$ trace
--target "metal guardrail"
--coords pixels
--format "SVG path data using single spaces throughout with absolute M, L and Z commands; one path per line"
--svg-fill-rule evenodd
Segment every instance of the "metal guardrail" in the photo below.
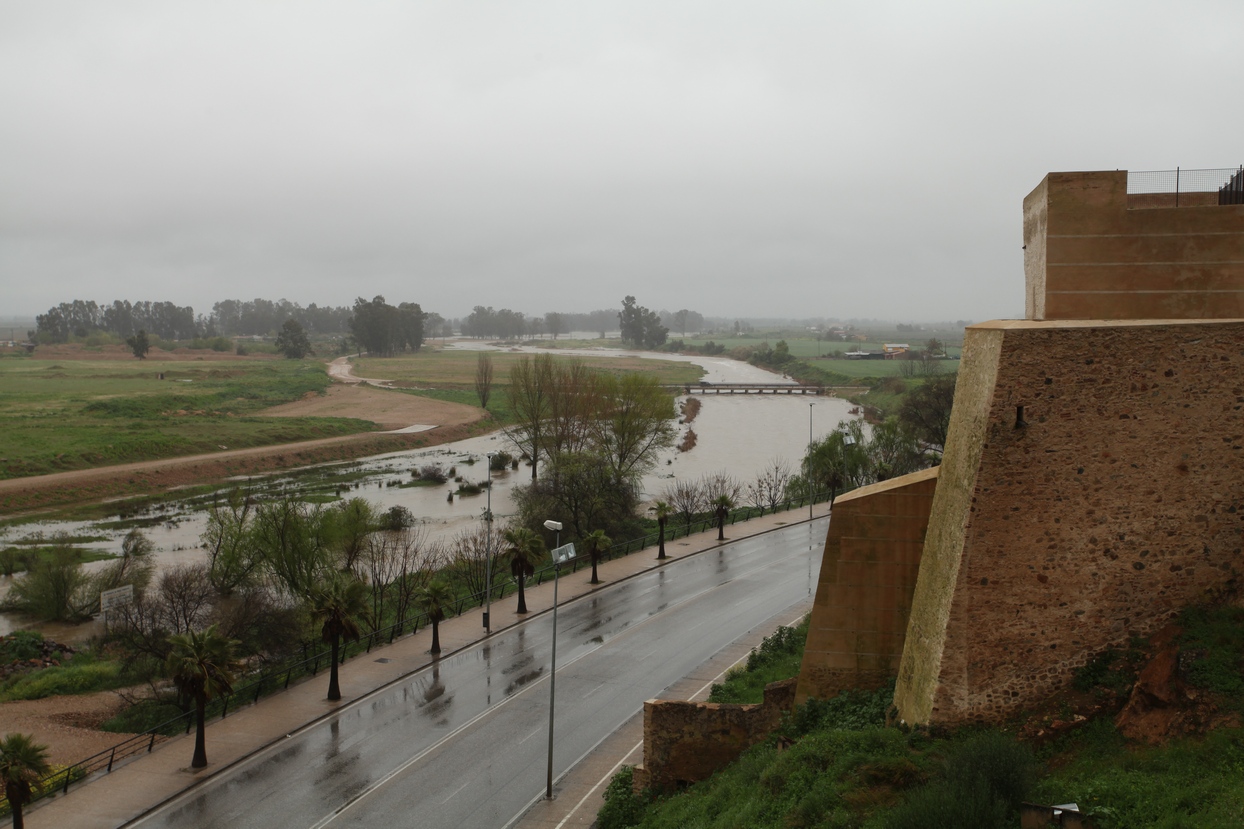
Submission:
M 1219 205 L 1244 203 L 1244 166 L 1237 168 L 1191 169 L 1181 169 L 1158 171 L 1128 171 L 1127 195 L 1158 194 L 1174 194 L 1176 206 L 1180 193 L 1219 193 Z
M 130 737 L 103 751 L 50 773 L 36 784 L 34 800 L 69 791 L 71 784 L 88 781 L 101 774 L 109 773 L 116 763 L 139 754 L 151 752 L 158 742 L 183 730 L 188 734 L 196 722 L 193 709 Z M 289 687 L 293 681 L 316 674 L 331 661 L 331 650 L 311 652 L 318 643 L 302 642 L 303 658 L 266 671 L 236 686 L 231 694 L 209 701 L 206 720 L 226 717 L 231 707 L 258 702 L 260 697 Z M 343 664 L 351 656 L 370 652 L 373 647 L 391 643 L 399 636 L 416 633 L 431 622 L 424 612 L 362 636 L 357 642 L 342 642 L 339 663 Z M 772 507 L 743 507 L 733 510 L 727 522 L 732 525 L 766 515 L 806 507 L 809 500 L 800 497 Z M 669 519 L 665 532 L 666 542 L 715 528 L 718 519 L 709 516 L 685 522 Z M 658 545 L 660 533 L 654 533 L 614 545 L 600 555 L 598 562 L 609 561 Z M 484 604 L 485 594 L 481 591 L 460 598 L 453 604 L 451 618 Z M 551 563 L 537 569 L 524 583 L 528 586 L 537 586 L 554 577 L 555 567 Z M 509 580 L 490 590 L 495 601 L 517 592 L 517 584 Z M 588 555 L 572 559 L 571 572 L 592 565 Z M 827 492 L 813 495 L 812 503 L 828 501 Z

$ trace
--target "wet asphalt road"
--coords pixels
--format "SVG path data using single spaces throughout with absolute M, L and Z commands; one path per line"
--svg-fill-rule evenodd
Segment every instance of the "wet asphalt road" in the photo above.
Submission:
M 372 694 L 262 752 L 236 768 L 131 825 L 143 827 L 244 829 L 248 827 L 421 827 L 502 828 L 517 819 L 545 791 L 552 615 L 545 613 Z M 811 595 L 811 556 L 819 562 L 825 519 L 733 543 L 671 564 L 561 606 L 558 621 L 554 776 L 559 776 L 653 697 L 749 630 L 771 619 L 784 623 L 786 609 Z

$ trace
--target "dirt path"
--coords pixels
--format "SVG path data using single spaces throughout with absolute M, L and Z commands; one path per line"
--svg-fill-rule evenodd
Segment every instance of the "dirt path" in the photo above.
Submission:
M 21 478 L 0 480 L 0 512 L 8 515 L 66 504 L 126 496 L 306 465 L 445 443 L 490 431 L 492 420 L 477 408 L 374 387 L 346 373 L 352 379 L 331 386 L 325 395 L 312 394 L 301 400 L 267 409 L 263 415 L 275 417 L 351 417 L 373 421 L 382 431 L 276 445 L 247 448 Z
M 90 694 L 66 696 L 57 696 L 34 700 L 7 702 L 0 705 L 0 735 L 18 732 L 35 735 L 36 741 L 49 747 L 49 760 L 54 764 L 67 764 L 77 762 L 110 748 L 125 739 L 126 735 L 97 730 L 99 725 L 117 714 L 126 707 L 123 698 L 115 690 Z

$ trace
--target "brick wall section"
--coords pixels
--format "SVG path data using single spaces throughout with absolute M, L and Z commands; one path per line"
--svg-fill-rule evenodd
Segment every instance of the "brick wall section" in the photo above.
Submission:
M 827 699 L 846 689 L 883 687 L 897 673 L 938 473 L 936 467 L 853 491 L 834 500 L 797 690 L 797 703 L 811 697 Z
M 1232 584 L 1244 563 L 1244 320 L 1216 322 L 1061 322 L 997 321 L 968 328 L 951 426 L 929 524 L 895 696 L 900 717 L 909 723 L 997 721 L 1066 687 L 1077 668 L 1106 647 L 1152 631 L 1180 609 Z M 1026 425 L 1016 426 L 1019 405 Z
M 1030 320 L 1104 319 L 1244 319 L 1244 205 L 1217 206 L 1217 194 L 1181 194 L 1179 207 L 1173 207 L 1174 195 L 1127 196 L 1127 171 L 1051 173 L 1023 200 L 1026 289 L 1026 318 Z
M 633 782 L 636 793 L 648 788 L 660 791 L 672 791 L 686 784 L 706 779 L 735 760 L 744 750 L 764 740 L 780 723 L 783 713 L 790 711 L 793 705 L 796 679 L 768 684 L 764 692 L 764 703 L 756 705 L 722 704 L 668 700 L 648 700 L 644 706 L 644 744 L 643 765 L 635 768 Z

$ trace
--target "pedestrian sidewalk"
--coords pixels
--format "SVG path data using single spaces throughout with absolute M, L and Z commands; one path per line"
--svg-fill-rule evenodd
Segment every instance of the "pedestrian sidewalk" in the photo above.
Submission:
M 177 796 L 226 771 L 278 741 L 430 665 L 431 629 L 427 628 L 353 658 L 340 667 L 341 702 L 327 702 L 327 672 L 230 712 L 226 718 L 208 722 L 206 744 L 209 766 L 199 770 L 190 770 L 194 734 L 168 739 L 149 753 L 136 756 L 96 779 L 72 785 L 68 794 L 45 799 L 27 808 L 26 823 L 32 829 L 112 829 L 120 827 Z M 715 529 L 666 543 L 667 560 L 658 562 L 655 546 L 599 565 L 600 585 L 590 585 L 590 566 L 560 578 L 561 605 L 629 578 L 721 545 Z M 512 595 L 492 603 L 493 634 L 551 610 L 554 585 L 548 582 L 525 589 L 529 613 L 516 614 L 517 598 Z M 440 623 L 442 658 L 483 640 L 482 607 Z M 726 542 L 809 521 L 807 512 L 791 510 L 726 527 Z M 828 503 L 813 508 L 817 518 L 829 515 Z

